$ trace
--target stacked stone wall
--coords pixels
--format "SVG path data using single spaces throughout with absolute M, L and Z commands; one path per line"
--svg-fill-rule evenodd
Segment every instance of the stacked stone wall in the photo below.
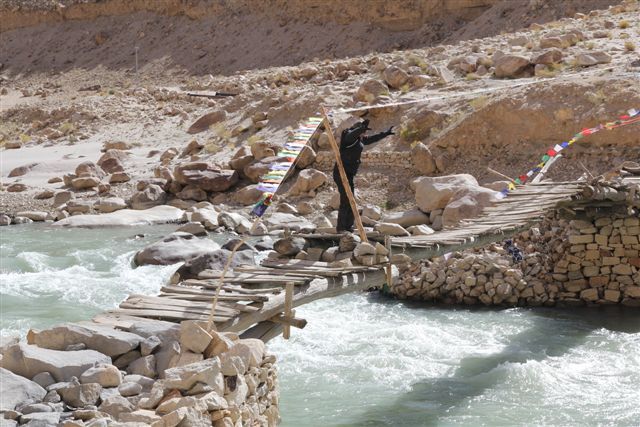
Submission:
M 556 217 L 547 218 L 539 227 L 535 227 L 517 236 L 514 241 L 522 254 L 522 260 L 515 259 L 502 244 L 494 244 L 485 248 L 453 253 L 448 256 L 406 265 L 390 290 L 399 298 L 417 299 L 449 304 L 504 306 L 545 306 L 568 305 L 574 306 L 618 304 L 640 308 L 640 219 L 636 216 L 625 216 L 615 215 L 569 221 Z

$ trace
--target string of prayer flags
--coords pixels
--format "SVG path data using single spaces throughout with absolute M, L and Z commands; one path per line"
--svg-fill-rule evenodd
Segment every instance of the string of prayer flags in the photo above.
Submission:
M 556 144 L 548 150 L 541 158 L 539 163 L 525 174 L 519 176 L 509 183 L 507 188 L 501 191 L 502 198 L 506 197 L 508 193 L 516 189 L 516 185 L 524 185 L 529 179 L 542 170 L 542 169 L 550 160 L 554 158 L 560 153 L 584 137 L 598 132 L 602 130 L 611 130 L 619 127 L 628 125 L 633 123 L 640 122 L 640 110 L 636 109 L 630 109 L 626 115 L 623 115 L 617 120 L 598 125 L 592 128 L 584 128 L 567 141 Z
M 252 210 L 253 214 L 259 217 L 263 216 L 266 211 L 271 204 L 273 196 L 278 190 L 280 186 L 288 176 L 298 157 L 309 141 L 318 131 L 323 121 L 323 117 L 309 117 L 305 122 L 301 123 L 293 135 L 278 152 L 277 157 L 281 160 L 270 165 L 269 171 L 264 175 L 260 177 L 260 181 L 256 188 L 263 193 L 260 199 L 254 206 Z

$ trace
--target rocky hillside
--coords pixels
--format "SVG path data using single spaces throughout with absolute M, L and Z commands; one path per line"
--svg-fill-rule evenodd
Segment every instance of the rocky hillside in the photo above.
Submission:
M 97 67 L 118 70 L 133 69 L 134 53 L 137 46 L 140 66 L 161 74 L 169 68 L 176 68 L 187 74 L 229 74 L 239 70 L 298 64 L 305 61 L 359 56 L 369 53 L 415 48 L 483 37 L 514 31 L 535 22 L 546 22 L 614 4 L 618 0 L 568 0 L 561 2 L 553 0 L 398 0 L 391 2 L 380 0 L 323 1 L 319 0 L 245 0 L 229 2 L 206 0 L 105 0 L 3 0 L 0 4 L 2 43 L 0 61 L 11 73 L 64 71 L 79 67 L 90 69 Z
M 361 199 L 388 209 L 415 207 L 415 199 L 409 183 L 417 176 L 471 173 L 484 185 L 501 178 L 487 171 L 488 166 L 510 176 L 518 176 L 537 163 L 548 148 L 590 127 L 616 118 L 640 104 L 638 44 L 640 43 L 638 2 L 628 1 L 607 9 L 585 12 L 510 33 L 417 49 L 379 51 L 347 59 L 316 59 L 294 65 L 247 70 L 229 76 L 193 75 L 176 66 L 176 56 L 189 50 L 188 38 L 171 50 L 175 55 L 145 63 L 141 47 L 139 73 L 131 69 L 132 51 L 120 53 L 121 68 L 110 63 L 114 44 L 132 28 L 119 27 L 101 38 L 100 21 L 127 19 L 146 24 L 152 15 L 128 15 L 97 18 L 94 22 L 68 21 L 3 32 L 9 50 L 15 54 L 1 78 L 2 184 L 12 191 L 0 193 L 3 205 L 10 213 L 24 208 L 52 209 L 50 197 L 64 188 L 86 203 L 77 212 L 91 211 L 95 197 L 121 197 L 116 206 L 129 206 L 137 191 L 144 192 L 149 184 L 160 185 L 156 201 L 181 200 L 181 207 L 203 198 L 240 207 L 251 204 L 256 197 L 255 184 L 273 149 L 281 146 L 299 121 L 326 106 L 334 112 L 334 126 L 340 129 L 368 108 L 375 131 L 395 125 L 397 134 L 367 149 L 357 183 Z M 625 160 L 640 160 L 640 140 L 635 126 L 603 131 L 573 146 L 553 171 L 552 178 L 575 179 L 586 173 L 605 173 Z M 235 171 L 232 185 L 221 190 L 187 188 L 175 179 L 189 162 L 206 162 L 213 169 Z M 288 194 L 289 202 L 308 201 L 305 210 L 314 215 L 330 209 L 330 199 L 335 190 L 328 176 L 313 181 L 320 186 L 305 194 Z M 325 135 L 313 143 L 306 166 L 328 175 L 332 160 Z M 490 17 L 515 2 L 499 2 L 475 17 L 494 26 L 515 25 L 506 11 L 500 25 Z M 238 95 L 212 99 L 188 96 L 188 90 L 227 91 Z M 63 27 L 75 48 L 49 42 Z M 191 23 L 190 31 L 202 23 L 182 15 L 170 16 L 152 14 L 158 24 L 165 19 L 184 19 Z M 160 24 L 141 28 L 139 41 L 157 33 Z M 152 45 L 169 46 L 178 27 L 167 26 L 167 42 Z M 198 132 L 187 132 L 204 115 L 207 123 Z M 551 13 L 553 3 L 527 2 Z M 365 32 L 373 43 L 382 43 L 383 36 Z M 280 50 L 272 47 L 261 54 L 275 58 Z M 287 24 L 272 31 L 292 31 L 296 24 Z M 32 50 L 16 48 L 30 40 Z M 23 66 L 33 72 L 15 74 Z M 219 43 L 201 43 L 219 48 Z

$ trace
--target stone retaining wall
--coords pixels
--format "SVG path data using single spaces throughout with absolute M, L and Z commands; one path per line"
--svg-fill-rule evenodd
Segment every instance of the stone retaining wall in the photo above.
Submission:
M 402 273 L 392 286 L 391 292 L 399 298 L 417 299 L 450 304 L 505 306 L 519 306 L 594 305 L 617 304 L 640 307 L 640 219 L 636 216 L 602 216 L 587 220 L 563 220 L 556 215 L 515 238 L 516 245 L 522 251 L 523 259 L 519 263 L 498 243 L 486 248 L 453 253 L 449 256 L 407 265 L 403 269 Z
M 411 152 L 390 152 L 368 151 L 362 154 L 361 160 L 364 167 L 384 167 L 406 169 L 413 169 L 414 167 L 411 156 Z M 318 151 L 313 167 L 320 170 L 327 171 L 332 169 L 335 163 L 335 158 L 332 151 Z
M 158 321 L 143 321 L 134 323 L 128 332 L 87 322 L 80 324 L 67 324 L 42 331 L 29 331 L 28 342 L 13 343 L 0 348 L 0 413 L 5 419 L 3 425 L 25 424 L 43 426 L 101 426 L 112 425 L 171 427 L 176 426 L 209 426 L 222 427 L 275 426 L 279 421 L 277 376 L 274 356 L 267 353 L 263 341 L 256 339 L 239 339 L 237 334 L 206 331 L 204 322 L 184 321 L 181 325 Z

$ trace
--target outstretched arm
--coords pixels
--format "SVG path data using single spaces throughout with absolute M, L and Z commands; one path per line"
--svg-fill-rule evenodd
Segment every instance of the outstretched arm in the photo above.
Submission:
M 393 130 L 393 126 L 386 131 L 374 135 L 368 136 L 363 136 L 361 139 L 363 145 L 369 145 L 377 142 L 381 140 L 390 135 L 394 134 Z

